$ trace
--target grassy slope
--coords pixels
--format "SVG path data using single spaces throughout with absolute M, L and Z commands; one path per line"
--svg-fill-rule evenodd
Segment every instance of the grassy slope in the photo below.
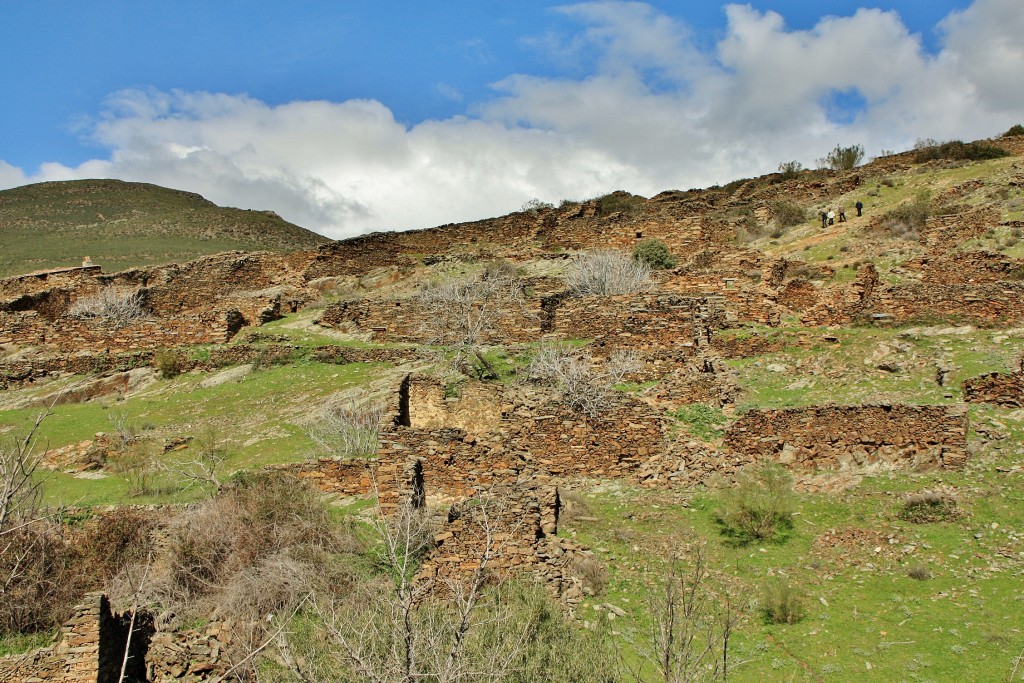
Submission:
M 580 612 L 583 621 L 607 620 L 606 602 L 622 607 L 628 614 L 612 623 L 621 644 L 647 628 L 646 591 L 665 559 L 699 538 L 707 541 L 713 573 L 743 596 L 747 611 L 733 642 L 734 680 L 1003 680 L 1024 643 L 1019 613 L 1024 602 L 1023 471 L 1014 468 L 1024 457 L 1024 412 L 984 407 L 971 409 L 972 424 L 1003 437 L 991 439 L 972 430 L 973 459 L 965 472 L 877 475 L 842 493 L 801 495 L 795 532 L 786 543 L 733 547 L 723 541 L 714 520 L 722 499 L 715 489 L 670 492 L 639 491 L 617 482 L 582 485 L 589 509 L 583 520 L 564 519 L 560 531 L 591 546 L 611 573 L 607 592 L 586 602 Z M 828 331 L 839 338 L 838 346 L 820 339 L 822 330 L 802 328 L 763 329 L 755 327 L 722 334 L 771 334 L 788 340 L 781 352 L 730 362 L 744 391 L 740 409 L 875 400 L 946 404 L 960 399 L 959 382 L 968 376 L 1010 368 L 1024 349 L 1024 337 L 990 330 L 923 334 L 903 328 L 850 328 Z M 120 411 L 157 438 L 182 436 L 212 425 L 231 445 L 230 470 L 301 459 L 313 449 L 300 424 L 327 395 L 378 379 L 387 369 L 382 366 L 337 366 L 306 362 L 257 371 L 238 382 L 202 389 L 200 374 L 162 381 L 123 401 L 105 400 L 59 407 L 43 427 L 43 438 L 55 446 L 89 438 L 97 431 L 112 431 L 109 414 Z M 879 194 L 868 201 L 868 216 L 884 211 L 924 186 L 945 187 L 973 177 L 991 177 L 993 186 L 966 201 L 980 203 L 1012 168 L 1006 159 L 950 169 L 931 168 L 874 188 Z M 812 220 L 775 241 L 754 244 L 769 251 L 826 263 L 859 258 L 858 220 L 820 237 Z M 85 479 L 55 473 L 46 488 L 52 502 L 94 504 L 176 501 L 197 493 L 173 493 L 151 499 L 129 498 L 121 478 Z M 899 496 L 940 485 L 957 489 L 966 514 L 961 520 L 915 525 L 899 518 Z M 793 626 L 765 625 L 753 603 L 766 579 L 781 575 L 805 595 L 808 617 Z M 305 325 L 312 312 L 304 312 L 260 329 L 302 345 L 346 342 Z M 872 541 L 832 549 L 816 539 L 834 529 Z M 0 411 L 0 431 L 22 429 L 36 410 Z M 889 244 L 874 256 L 884 271 L 914 245 Z M 934 362 L 940 359 L 955 366 L 949 388 L 938 388 L 934 380 Z M 928 568 L 931 579 L 910 579 L 908 569 L 919 562 Z M 898 362 L 904 370 L 893 374 L 876 367 L 881 360 Z M 1016 218 L 1015 194 L 1004 204 L 1004 217 Z M 800 338 L 810 338 L 810 348 L 799 345 Z M 838 269 L 838 280 L 852 269 Z M 802 379 L 811 385 L 792 389 Z M 1019 247 L 1003 247 L 1012 256 Z
M 924 250 L 915 242 L 896 240 L 881 240 L 865 231 L 868 221 L 915 197 L 922 189 L 935 198 L 947 189 L 972 180 L 982 180 L 985 184 L 955 202 L 962 206 L 992 205 L 999 207 L 1003 220 L 1024 220 L 1024 191 L 1013 178 L 1018 172 L 1019 156 L 987 161 L 953 165 L 931 164 L 916 167 L 913 171 L 874 180 L 849 193 L 809 207 L 808 220 L 787 230 L 781 238 L 763 238 L 748 245 L 772 255 L 831 265 L 837 269 L 834 281 L 851 280 L 854 271 L 843 266 L 866 258 L 872 260 L 887 279 L 891 267 Z M 981 238 L 961 245 L 961 249 L 990 248 L 1015 258 L 1024 258 L 1024 241 L 1013 239 L 1008 228 L 997 228 Z M 836 224 L 822 233 L 817 215 L 822 206 L 844 204 L 848 210 L 848 222 Z M 865 204 L 864 215 L 858 219 L 852 207 L 859 199 Z
M 733 681 L 783 680 L 846 681 L 1003 680 L 1024 643 L 1020 612 L 1024 598 L 1021 580 L 1024 551 L 1024 499 L 1019 495 L 1024 473 L 1004 474 L 1006 466 L 1019 460 L 1023 423 L 998 410 L 1000 421 L 1013 425 L 1014 448 L 986 448 L 965 472 L 886 475 L 869 478 L 850 492 L 801 496 L 793 534 L 784 544 L 764 543 L 735 548 L 723 542 L 714 519 L 721 500 L 715 490 L 660 495 L 616 486 L 597 486 L 583 496 L 589 507 L 583 521 L 563 525 L 560 533 L 572 535 L 594 549 L 610 569 L 608 593 L 586 601 L 581 618 L 592 621 L 606 618 L 606 602 L 625 609 L 627 617 L 614 623 L 627 641 L 647 629 L 646 588 L 662 568 L 657 558 L 670 556 L 697 539 L 707 539 L 711 566 L 719 582 L 727 583 L 747 610 L 733 642 Z M 899 499 L 904 492 L 930 489 L 940 484 L 958 489 L 966 515 L 958 520 L 917 525 L 899 518 Z M 808 615 L 796 625 L 767 625 L 755 605 L 763 586 L 771 577 L 780 577 L 801 592 Z M 834 548 L 817 539 L 834 529 L 859 541 Z M 931 577 L 921 581 L 907 575 L 910 568 L 919 564 L 926 567 Z
M 18 274 L 38 269 L 76 265 L 87 255 L 109 272 L 136 266 L 187 261 L 203 255 L 230 250 L 257 250 L 290 251 L 314 247 L 329 240 L 269 213 L 219 207 L 197 195 L 147 184 L 107 180 L 85 180 L 35 184 L 0 192 L 0 276 Z

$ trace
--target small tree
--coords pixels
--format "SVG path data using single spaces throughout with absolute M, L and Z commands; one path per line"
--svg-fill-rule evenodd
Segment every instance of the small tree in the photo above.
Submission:
M 650 638 L 641 652 L 649 666 L 653 666 L 657 678 L 667 683 L 692 683 L 728 680 L 730 638 L 737 618 L 731 597 L 727 592 L 716 592 L 712 587 L 706 564 L 706 547 L 698 544 L 690 554 L 688 567 L 680 557 L 673 560 L 657 585 L 650 589 L 649 606 L 652 618 Z M 644 675 L 645 665 L 629 671 L 637 682 L 652 680 Z
M 644 263 L 656 270 L 673 268 L 678 263 L 678 259 L 670 252 L 666 244 L 660 240 L 653 238 L 647 238 L 636 244 L 633 250 L 633 256 L 634 260 Z
M 802 164 L 798 161 L 792 160 L 794 161 L 783 162 L 778 165 L 779 180 L 782 181 L 792 180 L 797 178 L 803 170 Z
M 628 294 L 643 291 L 649 287 L 651 282 L 651 265 L 629 257 L 620 251 L 610 250 L 599 250 L 585 253 L 575 259 L 565 277 L 568 289 L 573 296 L 612 295 Z
M 524 309 L 525 284 L 511 264 L 502 261 L 490 264 L 480 274 L 462 279 L 452 279 L 429 283 L 420 290 L 417 300 L 427 313 L 423 320 L 422 331 L 430 342 L 454 349 L 456 354 L 452 364 L 459 366 L 469 358 L 479 365 L 482 374 L 496 380 L 499 374 L 483 354 L 484 344 L 495 329 L 502 309 Z
M 838 145 L 828 154 L 823 158 L 819 160 L 819 165 L 824 168 L 829 168 L 835 170 L 849 170 L 859 166 L 864 157 L 864 148 L 860 144 L 847 147 Z
M 1002 137 L 1024 136 L 1024 125 L 1020 124 L 1015 124 L 1004 133 Z
M 639 359 L 634 351 L 618 350 L 602 365 L 597 366 L 588 351 L 565 345 L 542 345 L 531 360 L 528 372 L 530 378 L 556 388 L 565 403 L 591 417 L 596 417 L 610 406 L 614 397 L 614 387 L 623 381 L 626 375 L 639 369 Z

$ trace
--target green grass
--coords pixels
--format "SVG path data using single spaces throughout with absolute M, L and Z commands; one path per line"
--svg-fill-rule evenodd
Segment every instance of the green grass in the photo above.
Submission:
M 881 680 L 1004 680 L 1024 643 L 1019 614 L 1024 605 L 1021 558 L 1024 551 L 1024 496 L 1019 495 L 1024 473 L 1008 477 L 997 470 L 1020 459 L 1019 453 L 1000 453 L 984 449 L 964 472 L 900 473 L 869 478 L 851 491 L 799 497 L 793 533 L 784 544 L 765 543 L 733 548 L 720 534 L 714 519 L 722 498 L 716 491 L 654 493 L 613 485 L 599 485 L 583 496 L 589 508 L 585 518 L 559 530 L 594 549 L 611 574 L 607 593 L 587 600 L 577 612 L 590 621 L 604 614 L 593 606 L 611 603 L 625 609 L 628 616 L 614 623 L 622 642 L 640 642 L 650 625 L 645 587 L 665 568 L 663 559 L 681 551 L 697 539 L 706 539 L 711 568 L 717 586 L 729 586 L 743 608 L 732 649 L 732 681 L 785 680 L 838 681 Z M 916 491 L 942 484 L 958 487 L 966 516 L 953 522 L 913 524 L 898 517 L 899 502 L 904 492 Z M 766 625 L 756 603 L 763 584 L 777 576 L 804 592 L 807 616 L 795 625 Z M 829 547 L 830 529 L 854 535 L 855 542 Z M 929 568 L 930 578 L 918 581 L 907 573 L 918 562 Z M 1005 410 L 998 413 L 1001 420 L 1022 427 Z
M 11 634 L 0 636 L 0 657 L 4 657 L 10 655 L 17 655 L 30 652 L 36 649 L 50 645 L 56 634 L 52 632 L 43 631 L 43 632 L 28 634 Z
M 275 366 L 253 372 L 240 381 L 207 388 L 198 386 L 208 375 L 196 373 L 159 381 L 142 393 L 121 401 L 103 400 L 57 406 L 43 423 L 38 434 L 40 447 L 57 447 L 92 439 L 97 432 L 114 433 L 110 417 L 114 412 L 123 413 L 132 425 L 148 424 L 153 428 L 142 435 L 159 443 L 164 439 L 200 434 L 206 428 L 214 428 L 228 444 L 229 456 L 224 466 L 227 472 L 270 464 L 302 460 L 314 450 L 314 445 L 301 427 L 328 395 L 367 383 L 380 375 L 382 365 L 356 363 L 343 366 L 304 362 L 296 365 Z M 115 476 L 99 479 L 82 479 L 55 472 L 47 489 L 49 500 L 57 504 L 96 505 L 123 502 L 157 502 L 128 498 L 124 481 Z M 0 410 L 0 427 L 14 434 L 25 433 L 40 409 Z M 180 495 L 158 496 L 161 501 L 179 500 Z
M 803 328 L 765 330 L 758 332 L 787 344 L 780 352 L 726 361 L 736 370 L 743 393 L 739 409 L 794 407 L 824 403 L 897 402 L 919 404 L 953 403 L 962 400 L 961 382 L 967 378 L 990 372 L 1007 372 L 1014 369 L 1024 349 L 1024 337 L 1007 335 L 991 330 L 974 330 L 966 334 L 926 335 L 908 327 L 852 327 L 826 332 L 839 339 L 838 343 L 823 341 L 825 329 Z M 941 361 L 954 367 L 943 387 L 936 383 L 936 363 Z M 897 372 L 884 371 L 877 366 L 891 362 L 902 368 Z M 723 337 L 736 336 L 736 332 L 722 333 Z

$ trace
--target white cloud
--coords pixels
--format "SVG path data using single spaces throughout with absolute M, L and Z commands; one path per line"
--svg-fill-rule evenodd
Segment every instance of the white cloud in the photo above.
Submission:
M 74 167 L 46 163 L 32 176 L 0 161 L 0 187 L 48 179 L 112 177 L 143 181 L 199 192 L 219 204 L 275 210 L 290 220 L 336 237 L 377 229 L 419 227 L 495 215 L 518 208 L 527 198 L 579 198 L 619 188 L 647 194 L 667 189 L 695 187 L 772 170 L 780 161 L 798 159 L 808 164 L 837 144 L 864 143 L 870 150 L 904 148 L 920 137 L 969 139 L 1000 132 L 1024 112 L 1024 91 L 1011 86 L 1024 68 L 1024 16 L 1017 0 L 979 0 L 941 23 L 944 39 L 940 53 L 928 54 L 895 13 L 863 9 L 848 17 L 826 17 L 808 31 L 789 30 L 782 16 L 743 5 L 728 5 L 726 33 L 711 52 L 699 50 L 686 26 L 643 3 L 590 2 L 557 9 L 582 27 L 572 36 L 549 34 L 529 43 L 586 75 L 554 78 L 515 73 L 495 84 L 495 98 L 472 106 L 467 115 L 408 127 L 396 121 L 385 104 L 371 100 L 293 102 L 272 106 L 251 97 L 218 93 L 132 90 L 114 94 L 87 129 L 92 140 L 111 150 L 109 156 Z M 847 116 L 835 117 L 834 93 L 857 92 L 864 103 Z

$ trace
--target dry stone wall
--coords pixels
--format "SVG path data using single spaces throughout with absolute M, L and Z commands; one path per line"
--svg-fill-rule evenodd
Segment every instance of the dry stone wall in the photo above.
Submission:
M 989 229 L 999 225 L 1001 214 L 998 208 L 982 207 L 948 215 L 930 217 L 921 230 L 919 240 L 929 249 L 943 251 L 953 249 L 967 241 L 983 234 Z
M 748 411 L 727 428 L 723 445 L 737 465 L 763 461 L 776 462 L 796 469 L 914 469 L 934 467 L 953 468 L 961 466 L 966 460 L 967 413 L 963 406 L 874 405 L 857 406 L 826 405 L 803 408 Z
M 119 615 L 111 612 L 109 600 L 103 593 L 88 593 L 76 609 L 74 614 L 63 626 L 55 644 L 31 653 L 0 658 L 0 679 L 28 683 L 118 683 L 128 640 L 130 614 Z M 152 630 L 151 619 L 141 613 L 135 622 L 130 643 L 125 681 L 147 681 L 145 659 Z
M 913 259 L 901 265 L 903 270 L 919 274 L 922 282 L 932 284 L 967 283 L 992 283 L 1024 280 L 1024 261 L 1010 258 L 996 252 L 986 251 L 970 251 L 953 254 L 931 254 Z
M 668 349 L 695 349 L 708 343 L 713 330 L 724 325 L 724 312 L 715 298 L 666 294 L 635 294 L 609 297 L 593 296 L 579 299 L 567 298 L 555 309 L 550 331 L 560 337 L 570 339 L 593 339 L 598 345 L 633 348 L 641 352 Z
M 987 403 L 1018 408 L 1024 407 L 1024 371 L 1014 373 L 990 373 L 965 380 L 963 384 L 964 400 L 971 403 Z
M 881 283 L 873 265 L 868 264 L 859 268 L 856 280 L 849 286 L 833 288 L 822 296 L 818 304 L 807 310 L 802 318 L 803 323 L 809 325 L 844 325 L 855 321 L 868 322 L 882 320 L 895 322 L 964 323 L 986 326 L 1024 323 L 1024 282 L 1016 281 L 960 282 L 909 282 L 897 285 Z

